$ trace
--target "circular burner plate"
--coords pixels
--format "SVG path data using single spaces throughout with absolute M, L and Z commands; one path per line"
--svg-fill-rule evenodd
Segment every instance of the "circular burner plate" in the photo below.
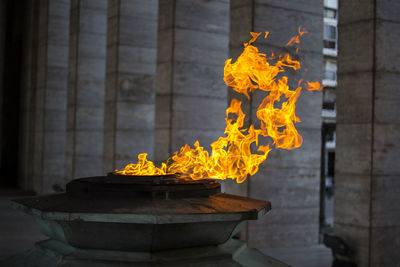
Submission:
M 107 180 L 107 184 L 109 182 L 115 183 L 113 182 L 135 184 L 152 184 L 156 185 L 163 184 L 203 184 L 205 180 L 204 179 L 200 180 L 194 180 L 186 176 L 178 174 L 158 175 L 142 175 L 144 176 L 136 175 L 124 175 L 112 173 L 108 173 L 107 178 L 111 178 L 111 180 Z
M 116 175 L 111 172 L 108 176 L 92 177 L 76 179 L 67 184 L 67 195 L 74 197 L 85 198 L 135 198 L 158 199 L 181 198 L 204 197 L 208 197 L 215 194 L 220 193 L 220 184 L 215 181 L 206 179 L 200 180 L 193 180 L 187 177 L 179 175 L 142 176 L 138 176 Z

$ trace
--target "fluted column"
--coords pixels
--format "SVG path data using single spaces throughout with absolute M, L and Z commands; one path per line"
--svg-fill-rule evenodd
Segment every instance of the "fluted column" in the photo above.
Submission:
M 270 213 L 261 220 L 249 223 L 248 234 L 249 245 L 262 249 L 266 249 L 274 247 L 290 247 L 317 244 L 319 228 L 319 203 L 321 123 L 322 93 L 309 93 L 304 90 L 296 105 L 296 115 L 300 117 L 302 123 L 297 123 L 296 127 L 304 139 L 301 147 L 294 150 L 273 149 L 264 163 L 260 165 L 260 169 L 256 175 L 249 177 L 245 187 L 231 185 L 230 190 L 250 197 L 271 200 L 273 209 Z M 230 55 L 236 58 L 241 52 L 243 48 L 243 43 L 250 39 L 249 32 L 270 32 L 267 39 L 259 38 L 255 44 L 262 52 L 278 54 L 284 54 L 289 52 L 297 59 L 301 61 L 302 69 L 308 68 L 307 72 L 299 71 L 295 73 L 288 71 L 285 75 L 289 77 L 290 86 L 295 89 L 299 78 L 312 81 L 322 80 L 322 50 L 323 4 L 322 0 L 300 3 L 296 1 L 274 1 L 252 0 L 245 1 L 233 0 L 231 4 L 231 22 Z M 245 100 L 244 108 L 251 124 L 260 124 L 255 113 L 263 96 L 256 91 L 251 101 Z M 306 28 L 309 33 L 302 36 L 299 53 L 296 53 L 295 48 L 285 46 L 291 37 L 297 34 L 298 26 Z M 230 92 L 230 98 L 238 96 L 234 92 Z
M 37 49 L 37 63 L 35 93 L 34 99 L 35 115 L 34 119 L 33 158 L 31 162 L 33 171 L 33 189 L 37 192 L 41 193 L 58 191 L 64 187 L 65 163 L 66 121 L 66 101 L 67 95 L 69 30 L 70 4 L 70 0 L 55 0 L 49 1 L 43 0 L 38 2 L 39 10 Z
M 70 47 L 69 64 L 68 101 L 67 134 L 67 152 L 66 181 L 76 178 L 88 176 L 102 175 L 104 116 L 105 67 L 106 61 L 106 42 L 107 20 L 107 0 L 101 0 L 93 1 L 87 0 L 72 0 L 71 5 Z
M 337 107 L 337 133 L 335 183 L 335 203 L 334 232 L 346 242 L 354 252 L 353 259 L 359 267 L 370 266 L 397 266 L 400 261 L 398 250 L 400 243 L 400 208 L 398 204 L 400 197 L 400 116 L 400 91 L 398 87 L 400 82 L 400 57 L 398 44 L 400 40 L 400 22 L 399 3 L 395 1 L 353 1 L 339 1 L 339 37 Z
M 201 145 L 208 149 L 211 142 L 217 140 L 219 136 L 223 135 L 225 124 L 224 118 L 227 105 L 227 88 L 223 80 L 224 61 L 228 58 L 229 42 L 229 1 L 197 1 L 191 0 L 187 1 L 179 0 L 170 1 L 160 0 L 160 7 L 158 39 L 157 86 L 156 106 L 155 157 L 158 161 L 164 160 L 185 144 L 192 145 L 198 139 Z
M 157 42 L 158 0 L 110 0 L 108 8 L 108 23 L 106 83 L 105 111 L 104 162 L 104 172 L 110 172 L 117 168 L 121 169 L 128 163 L 136 161 L 138 153 L 148 153 L 150 158 L 152 158 L 154 146 L 154 127 L 155 91 L 154 87 L 156 68 Z

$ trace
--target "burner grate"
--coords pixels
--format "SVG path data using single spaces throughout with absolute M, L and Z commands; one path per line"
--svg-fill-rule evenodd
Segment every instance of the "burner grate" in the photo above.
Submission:
M 108 176 L 91 177 L 76 179 L 67 184 L 67 195 L 72 197 L 85 198 L 133 198 L 156 199 L 183 198 L 209 197 L 221 192 L 221 187 L 219 183 L 215 181 L 206 179 L 198 180 L 193 180 L 187 177 L 178 174 L 151 176 L 135 176 L 117 175 L 109 172 Z

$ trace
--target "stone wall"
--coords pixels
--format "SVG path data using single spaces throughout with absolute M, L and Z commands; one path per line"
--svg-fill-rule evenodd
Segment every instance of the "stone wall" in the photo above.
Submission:
M 400 156 L 400 122 L 399 118 L 400 96 L 398 85 L 400 81 L 400 71 L 398 45 L 400 38 L 400 25 L 399 4 L 392 1 L 379 0 L 369 1 L 339 1 L 339 41 L 337 111 L 337 136 L 335 196 L 335 234 L 343 238 L 355 252 L 354 259 L 358 266 L 397 266 L 400 261 L 398 250 L 400 243 L 400 208 L 395 202 L 399 200 L 400 176 L 399 160 Z

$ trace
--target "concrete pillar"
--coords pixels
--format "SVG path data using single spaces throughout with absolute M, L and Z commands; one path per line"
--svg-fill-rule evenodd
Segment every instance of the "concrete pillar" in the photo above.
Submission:
M 250 0 L 242 1 L 244 0 L 230 0 L 230 15 L 229 48 L 229 58 L 232 58 L 234 62 L 243 51 L 243 44 L 250 39 L 250 34 L 253 30 L 253 2 Z M 232 99 L 239 99 L 242 103 L 241 108 L 246 115 L 245 120 L 244 127 L 248 128 L 252 122 L 251 115 L 251 105 L 252 99 L 248 100 L 246 96 L 238 93 L 231 89 L 228 89 L 228 100 L 227 104 L 229 105 Z M 225 191 L 228 193 L 244 196 L 248 196 L 249 183 L 249 179 L 246 179 L 243 183 L 239 184 L 235 181 L 229 180 L 224 180 Z M 245 237 L 247 230 L 246 230 L 241 234 Z
M 104 158 L 104 172 L 110 172 L 117 168 L 121 169 L 128 163 L 136 161 L 138 153 L 149 153 L 149 157 L 152 157 L 154 146 L 154 85 L 156 68 L 157 42 L 158 0 L 110 0 L 108 8 L 108 28 L 107 51 L 105 115 Z
M 209 144 L 222 135 L 225 127 L 225 110 L 227 106 L 227 89 L 223 79 L 224 62 L 228 58 L 229 42 L 229 1 L 217 0 L 208 1 L 182 0 L 160 0 L 159 30 L 158 35 L 157 89 L 156 104 L 155 157 L 157 161 L 165 160 L 183 145 L 188 144 L 192 146 L 195 141 L 199 140 L 200 144 L 210 151 Z
M 69 0 L 62 0 L 46 1 L 39 1 L 38 42 L 35 105 L 35 120 L 33 158 L 33 189 L 37 192 L 42 193 L 56 191 L 64 187 L 65 164 L 66 114 L 66 102 L 68 70 L 68 45 L 69 23 Z
M 273 209 L 265 218 L 259 221 L 249 223 L 247 238 L 250 246 L 262 249 L 285 247 L 307 246 L 318 243 L 319 221 L 319 202 L 321 126 L 322 93 L 311 93 L 304 90 L 296 105 L 296 114 L 303 121 L 295 125 L 304 140 L 301 147 L 294 150 L 272 150 L 257 174 L 248 178 L 247 187 L 241 189 L 240 185 L 230 188 L 233 192 L 237 191 L 241 194 L 252 197 L 271 201 Z M 231 30 L 230 53 L 235 59 L 241 52 L 243 48 L 242 44 L 250 39 L 249 31 L 258 32 L 270 31 L 268 39 L 260 39 L 255 44 L 262 52 L 278 54 L 284 54 L 289 52 L 297 59 L 301 61 L 302 69 L 307 68 L 307 72 L 298 71 L 294 73 L 290 71 L 286 74 L 293 89 L 297 87 L 297 82 L 300 78 L 311 81 L 322 80 L 323 59 L 322 50 L 323 4 L 322 0 L 315 0 L 311 2 L 250 0 L 246 1 L 233 0 L 231 4 Z M 245 103 L 245 109 L 250 123 L 257 125 L 256 110 L 261 100 L 265 96 L 258 92 L 254 94 L 252 100 Z M 309 33 L 301 37 L 300 51 L 296 54 L 295 48 L 285 46 L 291 37 L 297 34 L 298 25 L 306 29 Z M 230 98 L 237 96 L 231 91 Z
M 93 1 L 87 0 L 72 0 L 71 6 L 70 44 L 69 65 L 68 100 L 67 133 L 67 150 L 66 173 L 66 182 L 72 179 L 81 177 L 102 175 L 103 136 L 104 126 L 104 101 L 105 79 L 106 49 L 107 14 L 107 0 L 101 0 Z
M 335 220 L 334 233 L 343 238 L 355 252 L 354 259 L 358 266 L 397 266 L 400 261 L 400 207 L 397 203 L 400 199 L 400 169 L 399 165 L 400 151 L 400 92 L 398 88 L 400 81 L 400 57 L 398 44 L 400 40 L 400 4 L 395 1 L 378 0 L 374 1 L 339 1 L 339 40 L 337 110 L 337 138 L 335 182 Z

